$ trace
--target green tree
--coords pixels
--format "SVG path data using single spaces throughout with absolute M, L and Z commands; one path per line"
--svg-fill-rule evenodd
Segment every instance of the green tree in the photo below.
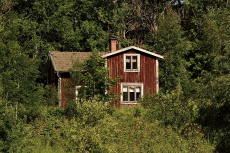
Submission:
M 191 48 L 191 43 L 183 37 L 184 32 L 183 32 L 179 23 L 179 20 L 174 12 L 170 9 L 168 9 L 165 13 L 160 16 L 158 20 L 159 29 L 154 35 L 150 34 L 149 33 L 146 37 L 146 44 L 145 48 L 149 50 L 160 54 L 164 56 L 164 60 L 160 61 L 159 67 L 160 73 L 160 84 L 162 91 L 172 90 L 173 89 L 178 85 L 182 85 L 182 87 L 185 85 L 187 80 L 189 76 L 189 71 L 188 73 L 187 68 L 189 64 L 185 59 L 186 56 Z
M 227 9 L 223 9 L 221 10 L 217 10 L 213 12 L 211 11 L 205 15 L 204 14 L 204 19 L 202 23 L 202 28 L 200 29 L 200 33 L 197 37 L 196 41 L 194 43 L 193 41 L 194 50 L 192 50 L 189 54 L 189 59 L 191 64 L 189 69 L 192 72 L 193 78 L 201 77 L 207 73 L 209 73 L 217 75 L 221 75 L 228 74 L 229 72 L 229 44 L 230 46 L 229 39 L 229 21 L 224 19 L 228 18 L 228 15 L 229 11 Z
M 100 101 L 101 100 L 109 101 L 112 100 L 113 96 L 112 94 L 107 94 L 106 91 L 113 87 L 113 86 L 120 78 L 121 77 L 115 78 L 111 78 L 107 77 L 109 69 L 105 66 L 105 60 L 99 57 L 97 52 L 93 52 L 88 59 L 87 59 L 82 63 L 76 62 L 75 66 L 70 70 L 71 72 L 71 78 L 75 79 L 76 85 L 80 85 L 82 86 L 78 90 L 83 93 L 85 92 L 85 94 L 79 94 L 80 98 L 91 98 L 98 97 Z

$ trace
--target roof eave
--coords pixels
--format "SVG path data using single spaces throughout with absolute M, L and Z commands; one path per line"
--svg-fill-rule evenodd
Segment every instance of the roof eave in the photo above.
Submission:
M 105 58 L 106 58 L 113 55 L 123 52 L 130 49 L 134 49 L 142 52 L 156 57 L 162 59 L 164 59 L 164 57 L 158 54 L 151 52 L 148 51 L 134 46 L 129 46 L 131 47 L 124 48 L 110 53 L 106 54 L 100 57 Z
M 51 62 L 54 69 L 54 71 L 58 72 L 56 71 L 58 71 L 54 63 L 53 62 L 52 56 L 51 55 L 51 51 L 49 51 L 49 58 Z

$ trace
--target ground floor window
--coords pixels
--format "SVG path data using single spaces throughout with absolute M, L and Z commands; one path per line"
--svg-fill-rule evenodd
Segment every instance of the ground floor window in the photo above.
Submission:
M 138 98 L 140 98 L 143 94 L 143 83 L 121 83 L 121 92 L 122 90 L 121 101 L 123 103 L 128 103 L 126 104 L 133 103 L 137 103 Z
M 86 98 L 86 90 L 87 86 L 77 86 L 75 87 L 76 91 L 75 89 L 76 100 L 78 100 L 82 98 Z

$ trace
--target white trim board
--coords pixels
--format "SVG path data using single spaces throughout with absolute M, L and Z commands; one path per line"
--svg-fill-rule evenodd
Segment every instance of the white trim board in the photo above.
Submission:
M 105 58 L 116 54 L 132 49 L 134 49 L 141 52 L 154 56 L 158 58 L 163 59 L 164 57 L 158 54 L 145 50 L 144 49 L 133 46 L 129 46 L 131 47 L 127 47 L 113 52 L 106 54 L 100 57 Z
M 124 72 L 140 72 L 140 54 L 125 54 L 124 53 L 123 58 Z M 137 69 L 134 69 L 130 70 L 126 69 L 126 56 L 137 56 Z M 131 62 L 130 64 L 132 64 Z

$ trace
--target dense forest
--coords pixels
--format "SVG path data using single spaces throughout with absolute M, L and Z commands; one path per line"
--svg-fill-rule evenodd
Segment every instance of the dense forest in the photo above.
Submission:
M 0 152 L 147 152 L 215 152 L 224 153 L 230 152 L 230 4 L 229 0 L 84 0 L 0 0 L 0 7 L 0 144 Z M 47 57 L 49 51 L 73 51 L 81 52 L 108 51 L 108 38 L 118 38 L 118 48 L 134 45 L 164 56 L 164 60 L 160 60 L 160 92 L 156 95 L 146 95 L 139 101 L 140 105 L 133 108 L 113 108 L 103 99 L 98 100 L 97 96 L 70 105 L 64 110 L 59 108 L 56 104 L 58 100 L 55 87 L 46 85 L 46 79 L 43 75 Z

